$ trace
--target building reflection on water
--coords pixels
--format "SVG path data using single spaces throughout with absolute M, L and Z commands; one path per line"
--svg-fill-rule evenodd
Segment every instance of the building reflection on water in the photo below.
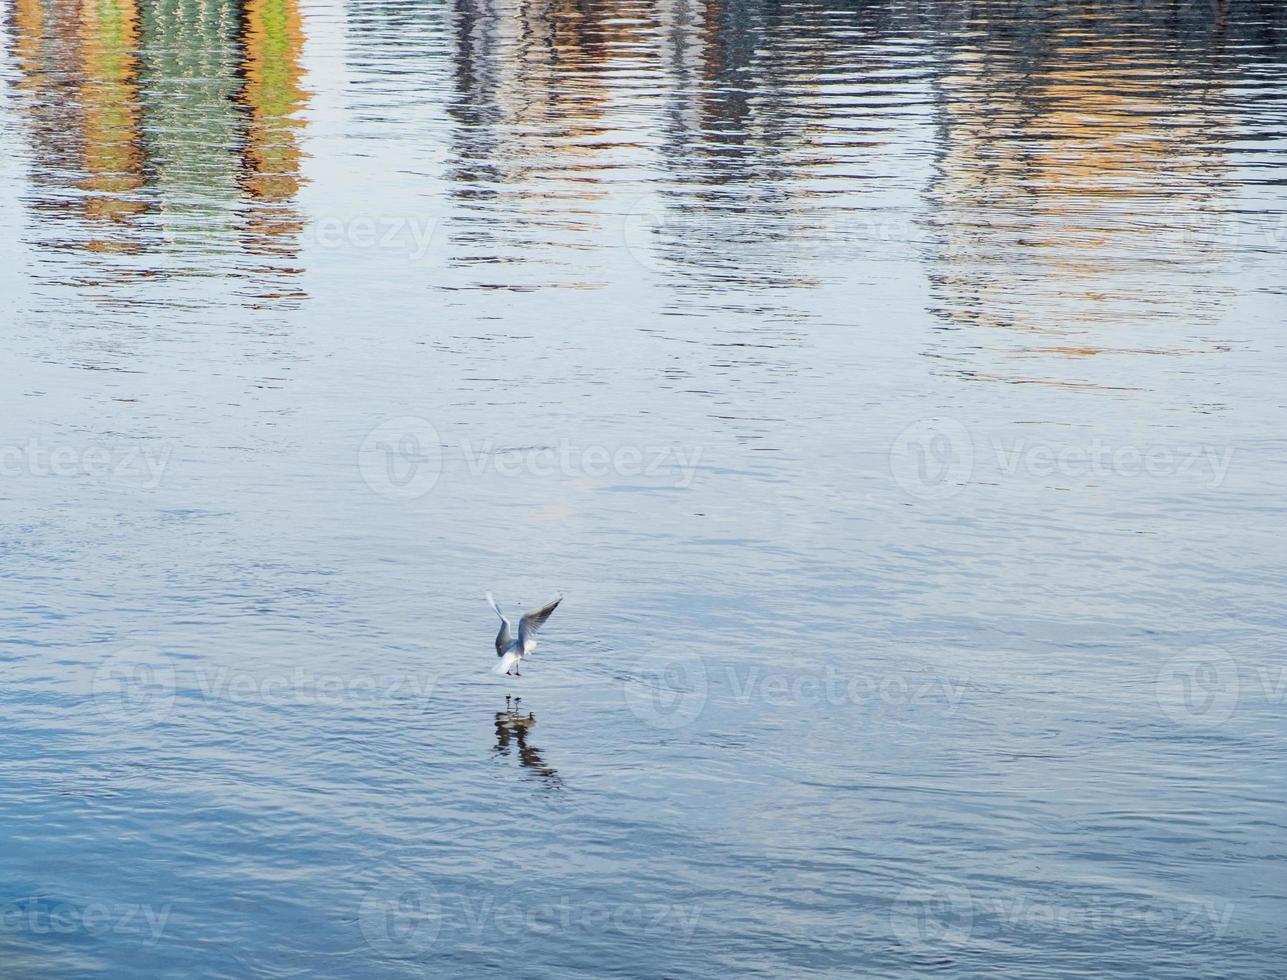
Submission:
M 298 133 L 301 122 L 299 111 L 307 98 L 300 84 L 301 70 L 299 59 L 303 36 L 297 0 L 248 0 L 245 9 L 244 43 L 241 70 L 245 83 L 239 98 L 248 115 L 238 180 L 250 203 L 245 213 L 245 240 L 248 250 L 295 258 L 303 222 L 294 201 L 301 184 L 300 166 L 302 157 Z
M 820 195 L 809 182 L 835 160 L 820 144 L 825 129 L 816 110 L 820 76 L 828 58 L 844 57 L 856 42 L 821 18 L 790 28 L 778 4 L 669 1 L 658 3 L 551 0 L 455 0 L 454 46 L 456 97 L 448 108 L 455 125 L 451 193 L 461 209 L 453 222 L 458 261 L 503 267 L 549 257 L 549 248 L 563 250 L 580 286 L 596 285 L 594 247 L 629 256 L 680 286 L 693 282 L 777 286 L 812 285 L 811 259 L 826 245 L 819 220 Z
M 81 284 L 104 284 L 160 274 L 217 275 L 239 270 L 249 276 L 293 271 L 281 258 L 297 256 L 302 221 L 294 199 L 302 181 L 299 128 L 306 103 L 300 58 L 304 37 L 296 0 L 16 0 L 11 19 L 12 54 L 21 76 L 14 88 L 28 140 L 30 164 L 28 241 L 35 246 L 97 255 L 74 278 Z M 254 254 L 271 254 L 274 263 L 246 262 Z M 62 281 L 58 270 L 45 269 L 50 280 Z M 232 255 L 232 268 L 212 258 Z
M 801 290 L 878 286 L 886 252 L 923 264 L 940 323 L 1018 338 L 1010 343 L 1078 351 L 1128 346 L 1093 334 L 1111 323 L 1154 323 L 1180 313 L 1199 324 L 1217 315 L 1224 301 L 1214 275 L 1225 249 L 1203 226 L 1205 216 L 1231 210 L 1225 146 L 1237 124 L 1228 116 L 1228 63 L 1253 31 L 1272 32 L 1283 15 L 1268 3 L 1190 5 L 1181 11 L 1126 1 L 1093 13 L 1065 4 L 1032 18 L 1021 4 L 830 4 L 809 0 L 452 0 L 450 6 L 344 0 L 343 126 L 364 126 L 416 164 L 415 142 L 448 150 L 418 186 L 387 182 L 387 218 L 414 212 L 444 222 L 446 281 L 473 287 L 596 289 L 643 279 L 670 287 L 672 305 L 688 299 L 756 317 L 811 308 Z M 307 218 L 300 208 L 307 109 L 300 0 L 13 0 L 9 36 L 30 153 L 30 240 L 48 249 L 93 255 L 85 281 L 123 275 L 239 275 L 256 303 L 290 299 Z M 1175 288 L 1160 298 L 1148 290 L 1161 261 Z M 367 206 L 340 194 L 333 209 Z M 892 236 L 863 235 L 874 223 L 893 230 Z
M 999 35 L 954 52 L 936 81 L 936 102 L 941 135 L 936 173 L 926 193 L 932 241 L 927 259 L 936 313 L 950 325 L 1005 330 L 992 343 L 1060 357 L 1086 357 L 1110 350 L 1137 352 L 1153 322 L 1179 319 L 1192 329 L 1216 321 L 1227 297 L 1218 276 L 1230 253 L 1219 218 L 1230 209 L 1231 192 L 1223 146 L 1232 137 L 1233 123 L 1220 107 L 1219 51 L 1206 50 L 1203 58 L 1171 50 L 1168 37 L 1117 31 L 1110 19 L 1092 31 L 1057 28 L 1020 46 Z M 949 334 L 940 345 L 947 356 L 958 356 Z M 966 345 L 989 343 L 972 334 Z M 961 373 L 981 377 L 968 363 Z
M 244 115 L 232 104 L 243 83 L 238 76 L 241 9 L 234 0 L 155 0 L 143 3 L 141 81 L 148 96 L 146 112 L 149 131 L 147 158 L 149 183 L 156 210 L 155 227 L 164 247 L 196 258 L 231 249 L 240 197 L 236 181 L 242 163 L 234 150 L 244 139 Z
M 453 233 L 461 263 L 502 266 L 522 261 L 535 250 L 547 265 L 562 265 L 575 287 L 590 284 L 578 252 L 605 230 L 605 200 L 616 155 L 627 149 L 627 140 L 605 138 L 615 127 L 606 120 L 613 91 L 606 73 L 610 66 L 623 68 L 638 57 L 636 46 L 643 27 L 624 16 L 613 22 L 613 5 L 605 0 L 455 0 L 455 95 L 447 110 L 455 125 L 450 170 L 451 196 L 460 211 Z
M 85 175 L 79 186 L 88 192 L 84 200 L 86 216 L 106 233 L 91 236 L 87 247 L 94 251 L 136 247 L 130 236 L 111 234 L 112 225 L 127 224 L 147 206 L 137 192 L 144 186 L 137 48 L 139 39 L 137 6 L 134 0 L 83 0 L 80 10 L 80 103 L 83 116 L 83 168 Z

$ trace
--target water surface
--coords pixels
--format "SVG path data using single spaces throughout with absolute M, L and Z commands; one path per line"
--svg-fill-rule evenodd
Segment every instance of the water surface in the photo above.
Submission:
M 1271 977 L 1287 956 L 1282 524 L 1287 16 L 1273 2 L 1106 3 L 249 0 L 10 0 L 0 46 L 0 283 L 8 383 L 0 391 L 0 706 L 0 973 L 26 977 L 924 976 Z M 490 590 L 512 611 L 566 594 L 521 680 L 492 678 Z M 521 695 L 531 728 L 506 723 L 504 695 Z

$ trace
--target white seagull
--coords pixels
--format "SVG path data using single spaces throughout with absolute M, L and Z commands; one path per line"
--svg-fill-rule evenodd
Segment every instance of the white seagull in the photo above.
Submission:
M 537 645 L 535 637 L 536 633 L 562 601 L 562 594 L 541 608 L 526 613 L 520 618 L 517 641 L 511 636 L 511 623 L 500 610 L 490 592 L 485 597 L 502 622 L 495 640 L 495 646 L 499 662 L 492 672 L 503 675 L 521 676 L 518 667 Z

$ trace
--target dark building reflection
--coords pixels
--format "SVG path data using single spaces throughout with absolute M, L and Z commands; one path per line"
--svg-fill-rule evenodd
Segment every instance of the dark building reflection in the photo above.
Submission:
M 79 7 L 71 0 L 16 0 L 11 10 L 10 35 L 15 64 L 20 73 L 12 84 L 16 99 L 25 111 L 23 116 L 31 145 L 39 150 L 32 154 L 32 183 L 43 191 L 28 198 L 46 234 L 45 243 L 53 246 L 66 244 L 73 231 L 66 218 L 83 218 L 83 192 L 76 186 L 83 177 L 84 131 L 80 125 L 69 125 L 69 107 L 78 103 L 77 82 L 80 40 Z
M 10 15 L 12 54 L 21 75 L 14 88 L 30 149 L 31 168 L 28 198 L 33 218 L 26 235 L 33 245 L 56 251 L 71 250 L 96 256 L 69 276 L 56 259 L 43 264 L 49 281 L 101 284 L 166 274 L 259 276 L 293 271 L 280 257 L 296 257 L 302 223 L 294 200 L 301 183 L 299 130 L 306 101 L 300 59 L 303 38 L 297 0 L 16 0 Z M 222 252 L 231 264 L 211 261 Z M 254 255 L 274 256 L 268 266 Z
M 673 80 L 667 88 L 661 150 L 665 167 L 676 179 L 652 198 L 653 211 L 638 224 L 655 256 L 678 278 L 692 284 L 782 287 L 815 285 L 819 263 L 832 248 L 830 215 L 818 183 L 837 158 L 825 144 L 826 124 L 816 109 L 825 96 L 825 68 L 829 61 L 862 58 L 851 29 L 857 12 L 839 11 L 840 17 L 828 17 L 825 7 L 760 0 L 745 2 L 680 0 L 669 7 L 662 58 Z M 878 44 L 883 36 L 877 28 L 863 43 Z
M 574 285 L 585 285 L 580 251 L 603 231 L 610 214 L 608 177 L 614 156 L 627 148 L 606 117 L 613 92 L 608 70 L 627 70 L 641 58 L 639 50 L 651 19 L 643 8 L 629 10 L 608 0 L 455 0 L 455 96 L 448 109 L 455 126 L 450 178 L 460 217 L 452 232 L 459 264 L 506 265 L 522 262 L 537 248 L 545 265 L 563 263 Z
M 652 3 L 594 0 L 455 0 L 455 99 L 448 110 L 456 124 L 452 178 L 459 211 L 452 234 L 457 262 L 509 267 L 562 248 L 587 285 L 593 285 L 591 248 L 624 249 L 677 285 L 737 282 L 740 286 L 805 286 L 814 284 L 814 258 L 831 247 L 826 203 L 816 184 L 821 171 L 836 161 L 824 144 L 819 106 L 826 66 L 881 36 L 856 37 L 851 18 L 828 17 L 826 9 L 755 0 L 745 3 L 681 0 Z

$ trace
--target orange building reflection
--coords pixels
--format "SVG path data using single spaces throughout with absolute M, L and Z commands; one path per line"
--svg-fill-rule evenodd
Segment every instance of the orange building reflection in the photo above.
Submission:
M 251 204 L 247 210 L 245 243 L 248 250 L 295 255 L 304 220 L 293 203 L 303 181 L 300 170 L 303 153 L 299 145 L 300 113 L 308 98 L 301 84 L 302 71 L 300 59 L 304 37 L 297 0 L 248 0 L 245 8 L 244 59 L 241 66 L 246 81 L 240 97 L 248 113 L 241 184 Z
M 1084 358 L 1106 351 L 1172 353 L 1148 342 L 1149 329 L 1175 320 L 1189 327 L 1215 319 L 1224 302 L 1215 277 L 1225 253 L 1218 218 L 1228 207 L 1229 190 L 1221 145 L 1232 126 L 1209 97 L 1218 79 L 1205 80 L 1205 100 L 1178 98 L 1167 86 L 1193 82 L 1193 67 L 1166 62 L 1158 51 L 1145 58 L 1137 46 L 1116 56 L 1113 38 L 1055 35 L 1047 52 L 1029 57 L 977 49 L 956 53 L 938 80 L 943 139 L 937 174 L 927 194 L 932 238 L 929 273 L 938 315 L 955 325 L 1004 329 L 1010 339 L 996 341 L 1045 362 L 1040 370 L 1029 364 L 1011 380 L 1069 381 L 1055 359 Z
M 22 74 L 14 81 L 16 89 L 37 92 L 43 82 L 43 61 L 44 15 L 41 0 L 14 0 L 13 11 L 13 45 L 14 59 Z
M 301 185 L 301 130 L 307 98 L 302 82 L 303 29 L 297 0 L 15 0 L 10 17 L 11 53 L 20 74 L 14 85 L 29 144 L 31 223 L 27 235 L 32 244 L 58 250 L 88 251 L 103 256 L 97 274 L 83 269 L 66 278 L 85 283 L 125 274 L 148 275 L 163 271 L 187 250 L 200 253 L 208 275 L 226 272 L 208 259 L 214 254 L 296 254 L 303 221 L 294 202 Z M 252 277 L 257 271 L 253 263 L 242 271 Z
M 80 8 L 82 140 L 84 177 L 79 186 L 90 193 L 85 201 L 86 216 L 93 222 L 126 222 L 147 208 L 137 192 L 144 186 L 141 140 L 141 110 L 138 85 L 139 63 L 137 52 L 139 36 L 137 0 L 84 0 Z M 92 235 L 86 247 L 94 251 L 138 248 L 137 241 L 125 237 Z

